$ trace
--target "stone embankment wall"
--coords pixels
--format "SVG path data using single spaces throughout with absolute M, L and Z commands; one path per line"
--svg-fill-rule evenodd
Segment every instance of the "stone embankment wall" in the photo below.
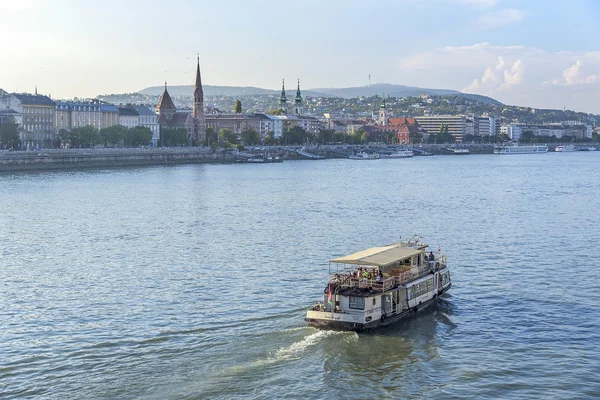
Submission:
M 208 149 L 192 148 L 172 149 L 160 148 L 157 149 L 46 149 L 35 151 L 22 151 L 16 152 L 0 151 L 0 171 L 37 170 L 116 167 L 156 165 L 207 163 L 235 163 L 235 156 L 234 152 L 214 151 Z

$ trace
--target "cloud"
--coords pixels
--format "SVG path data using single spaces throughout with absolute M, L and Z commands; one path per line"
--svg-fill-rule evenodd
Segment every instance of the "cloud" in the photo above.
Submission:
M 492 30 L 514 23 L 522 21 L 527 15 L 526 10 L 516 9 L 503 9 L 499 10 L 496 10 L 482 15 L 475 19 L 472 25 L 476 30 Z
M 497 63 L 494 67 L 490 66 L 486 68 L 481 78 L 476 78 L 466 87 L 461 91 L 466 92 L 473 92 L 491 94 L 496 91 L 509 90 L 514 86 L 518 85 L 523 81 L 524 71 L 524 66 L 522 61 L 518 60 L 513 63 L 512 67 L 506 69 L 503 57 L 499 56 Z
M 498 2 L 498 0 L 454 0 L 457 2 L 465 4 L 469 6 L 473 6 L 481 8 L 491 8 L 495 6 Z
M 586 74 L 585 70 L 584 63 L 578 59 L 574 64 L 567 68 L 563 71 L 562 78 L 554 78 L 551 82 L 555 85 L 567 85 L 588 84 L 600 82 L 600 76 L 597 74 Z
M 536 47 L 519 45 L 499 46 L 489 42 L 482 42 L 463 46 L 448 46 L 433 48 L 405 56 L 399 60 L 397 69 L 403 84 L 425 87 L 432 87 L 453 89 L 490 96 L 505 103 L 542 108 L 563 107 L 579 110 L 600 113 L 600 50 L 580 51 L 549 51 Z

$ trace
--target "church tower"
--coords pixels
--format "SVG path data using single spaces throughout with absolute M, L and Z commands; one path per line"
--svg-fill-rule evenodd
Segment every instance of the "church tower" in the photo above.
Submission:
M 280 102 L 280 110 L 281 108 L 283 115 L 287 114 L 287 100 L 285 90 L 285 83 L 283 79 L 282 88 L 282 89 L 279 102 Z
M 304 114 L 303 105 L 300 88 L 299 83 L 299 78 L 298 80 L 298 85 L 296 95 L 294 102 L 294 114 L 297 116 L 301 116 Z
M 194 91 L 194 101 L 193 112 L 192 116 L 194 120 L 194 131 L 193 138 L 196 140 L 204 140 L 206 133 L 205 119 L 203 101 L 203 90 L 201 80 L 200 68 L 199 63 L 199 56 L 198 56 L 196 76 L 195 86 Z
M 386 108 L 385 95 L 384 93 L 383 97 L 379 112 L 379 120 L 378 122 L 380 126 L 386 126 L 387 124 L 388 117 Z
M 156 111 L 159 115 L 159 120 L 163 120 L 163 122 L 168 121 L 170 122 L 177 110 L 167 90 L 167 83 L 165 80 L 165 88 L 163 93 L 159 100 L 158 105 L 157 103 Z

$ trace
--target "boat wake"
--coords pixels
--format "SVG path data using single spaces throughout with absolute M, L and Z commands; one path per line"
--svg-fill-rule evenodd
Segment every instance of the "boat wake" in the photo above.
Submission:
M 330 331 L 320 330 L 306 336 L 300 340 L 289 345 L 281 347 L 275 351 L 270 353 L 266 358 L 256 360 L 248 364 L 235 366 L 229 371 L 233 374 L 237 374 L 244 373 L 251 369 L 276 364 L 282 362 L 300 359 L 306 352 L 310 348 L 318 344 L 330 336 L 340 336 L 346 339 L 345 337 L 358 338 L 357 334 L 353 332 Z M 292 328 L 285 331 L 299 330 L 304 328 Z

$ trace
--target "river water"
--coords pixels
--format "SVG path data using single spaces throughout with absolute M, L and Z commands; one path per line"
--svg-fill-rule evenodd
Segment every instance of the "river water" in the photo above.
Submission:
M 194 165 L 103 170 L 0 174 L 0 382 L 0 399 L 223 399 L 536 398 L 575 399 L 600 398 L 600 151 L 506 156 L 486 155 L 418 157 L 408 159 L 363 161 L 341 160 L 301 161 L 262 165 Z M 327 274 L 327 260 L 368 247 L 388 244 L 416 233 L 447 255 L 453 278 L 453 287 L 436 308 L 392 327 L 366 334 L 320 331 L 304 326 L 306 308 L 321 297 Z

